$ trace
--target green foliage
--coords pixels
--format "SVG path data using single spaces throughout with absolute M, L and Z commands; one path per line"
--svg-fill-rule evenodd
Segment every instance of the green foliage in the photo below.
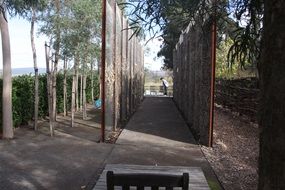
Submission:
M 48 0 L 8 0 L 10 1 L 6 1 L 7 7 L 11 16 L 19 15 L 20 16 L 24 18 L 31 19 L 32 9 L 35 9 L 39 11 L 43 11 L 46 8 Z
M 256 67 L 252 66 L 248 61 L 244 60 L 244 63 L 242 64 L 239 63 L 240 60 L 231 60 L 232 64 L 228 64 L 230 58 L 229 55 L 230 50 L 234 45 L 233 46 L 234 42 L 231 38 L 228 37 L 220 42 L 217 48 L 216 67 L 216 77 L 219 78 L 231 79 L 234 78 L 255 77 L 256 77 Z
M 228 52 L 234 41 L 229 38 L 228 38 L 223 41 L 221 41 L 217 49 L 216 56 L 217 54 L 216 61 L 216 77 L 221 78 L 231 78 L 236 74 L 238 69 L 238 65 L 237 64 L 233 64 L 231 68 L 229 67 L 228 62 Z
M 20 76 L 13 78 L 12 100 L 12 104 L 14 125 L 17 126 L 21 124 L 27 124 L 27 123 L 33 116 L 33 111 L 34 107 L 33 100 L 34 99 L 33 92 L 34 86 L 33 77 L 30 75 L 22 75 L 24 76 Z
M 94 51 L 98 53 L 98 46 L 100 46 L 101 22 L 101 6 L 100 1 L 92 0 L 71 0 L 62 2 L 61 3 L 59 13 L 57 16 L 54 13 L 55 10 L 54 3 L 51 2 L 48 9 L 45 10 L 40 18 L 42 22 L 42 24 L 40 28 L 40 32 L 52 38 L 58 34 L 57 28 L 60 28 L 60 46 L 62 57 L 64 56 L 68 59 L 73 59 L 76 53 L 80 58 L 80 56 L 89 57 L 94 56 Z M 56 41 L 51 41 L 51 46 L 54 47 Z
M 173 75 L 172 71 L 153 71 L 146 69 L 145 70 L 145 86 L 162 86 L 162 81 L 160 79 L 162 76 L 171 86 L 173 83 Z
M 34 76 L 30 75 L 23 75 L 21 76 L 13 77 L 12 102 L 13 108 L 13 120 L 14 126 L 25 125 L 29 121 L 33 119 L 34 107 Z M 39 75 L 39 116 L 44 117 L 48 115 L 48 107 L 46 75 Z M 62 73 L 57 74 L 57 109 L 58 113 L 63 112 L 63 81 L 64 77 Z M 72 76 L 67 74 L 67 110 L 70 110 L 71 106 L 71 96 Z M 93 101 L 91 98 L 91 79 L 88 75 L 87 80 L 86 96 L 87 102 L 92 103 Z M 96 74 L 93 78 L 94 82 L 94 97 L 99 96 L 99 84 L 98 77 Z M 0 103 L 0 126 L 2 126 L 2 100 Z M 1 99 L 2 97 L 2 79 L 0 79 L 0 83 Z
M 234 41 L 228 51 L 228 62 L 229 66 L 233 66 L 235 63 L 242 67 L 249 63 L 256 66 L 260 51 L 260 43 L 262 28 L 263 27 L 262 20 L 264 10 L 262 0 L 223 0 L 217 1 L 195 0 L 177 0 L 173 1 L 165 0 L 143 0 L 130 0 L 126 5 L 131 10 L 130 15 L 136 23 L 140 23 L 144 29 L 150 33 L 150 36 L 154 37 L 162 31 L 163 44 L 158 56 L 164 56 L 164 69 L 170 69 L 173 67 L 172 60 L 172 51 L 178 41 L 181 31 L 183 31 L 190 22 L 197 23 L 202 27 L 204 22 L 209 19 L 212 20 L 216 18 L 218 31 L 218 39 L 219 41 L 224 34 L 231 37 Z

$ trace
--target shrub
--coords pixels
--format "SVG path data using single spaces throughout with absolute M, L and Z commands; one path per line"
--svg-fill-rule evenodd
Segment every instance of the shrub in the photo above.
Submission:
M 12 100 L 13 120 L 14 126 L 18 126 L 23 124 L 27 124 L 29 120 L 33 120 L 34 110 L 34 76 L 30 75 L 24 75 L 20 76 L 13 77 L 12 84 Z M 47 79 L 46 74 L 42 74 L 44 75 L 39 75 L 39 117 L 44 117 L 48 115 L 48 108 Z M 64 76 L 62 73 L 58 73 L 57 78 L 57 112 L 63 112 L 63 82 Z M 67 110 L 70 110 L 71 106 L 71 102 L 72 76 L 67 74 Z M 90 76 L 87 77 L 86 98 L 89 103 L 93 102 L 91 94 L 91 80 Z M 99 92 L 99 85 L 98 76 L 95 75 L 93 78 L 94 82 L 94 97 L 98 96 Z M 0 101 L 0 128 L 2 128 L 2 101 Z M 2 79 L 0 79 L 0 97 L 2 100 Z M 80 84 L 79 87 L 80 90 Z

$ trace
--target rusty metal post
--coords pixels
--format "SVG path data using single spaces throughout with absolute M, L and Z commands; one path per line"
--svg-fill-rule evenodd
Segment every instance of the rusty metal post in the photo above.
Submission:
M 217 1 L 213 0 L 214 10 L 214 15 L 213 19 L 212 28 L 211 53 L 211 83 L 210 102 L 210 120 L 209 133 L 209 137 L 208 146 L 212 147 L 213 143 L 213 134 L 214 116 L 214 103 L 215 85 L 215 76 L 216 58 L 216 37 L 217 33 L 216 18 L 216 2 Z
M 101 142 L 104 142 L 105 140 L 105 69 L 106 43 L 106 0 L 102 0 L 102 35 L 101 33 L 102 40 L 101 59 L 101 79 L 102 95 L 101 116 Z

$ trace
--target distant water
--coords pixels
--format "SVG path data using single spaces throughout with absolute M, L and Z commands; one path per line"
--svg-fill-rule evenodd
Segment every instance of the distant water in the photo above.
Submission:
M 12 76 L 17 76 L 19 75 L 32 74 L 33 76 L 34 72 L 34 68 L 32 67 L 28 68 L 13 68 L 12 71 Z M 39 68 L 39 74 L 41 74 L 46 73 L 46 69 L 44 68 Z M 1 72 L 2 74 L 2 69 Z

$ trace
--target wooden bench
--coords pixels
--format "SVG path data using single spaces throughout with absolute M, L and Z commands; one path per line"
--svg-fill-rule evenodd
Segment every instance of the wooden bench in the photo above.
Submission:
M 104 169 L 99 178 L 93 190 L 107 190 L 107 173 L 108 171 L 112 171 L 116 174 L 117 173 L 124 174 L 156 174 L 160 175 L 164 174 L 169 175 L 181 175 L 184 173 L 188 173 L 189 175 L 189 181 L 188 186 L 189 190 L 210 190 L 206 179 L 201 168 L 200 167 L 166 166 L 144 165 L 138 165 L 116 164 L 107 164 Z M 122 190 L 122 188 L 117 186 L 116 185 L 115 190 Z M 181 187 L 176 187 L 172 190 L 181 190 Z M 151 190 L 151 187 L 146 187 L 145 190 Z M 135 189 L 137 188 L 131 186 L 130 190 Z M 165 190 L 165 188 L 160 188 L 158 189 L 163 189 Z
M 115 186 L 118 186 L 122 187 L 122 190 L 130 190 L 131 187 L 138 187 L 135 189 L 140 190 L 144 190 L 145 187 L 151 187 L 151 190 L 158 190 L 160 186 L 161 187 L 165 187 L 166 189 L 167 190 L 173 190 L 174 187 L 180 187 L 184 190 L 188 190 L 189 179 L 189 175 L 188 173 L 184 173 L 181 175 L 164 174 L 142 173 L 116 173 L 115 175 L 113 171 L 108 171 L 107 174 L 107 190 L 114 190 Z

